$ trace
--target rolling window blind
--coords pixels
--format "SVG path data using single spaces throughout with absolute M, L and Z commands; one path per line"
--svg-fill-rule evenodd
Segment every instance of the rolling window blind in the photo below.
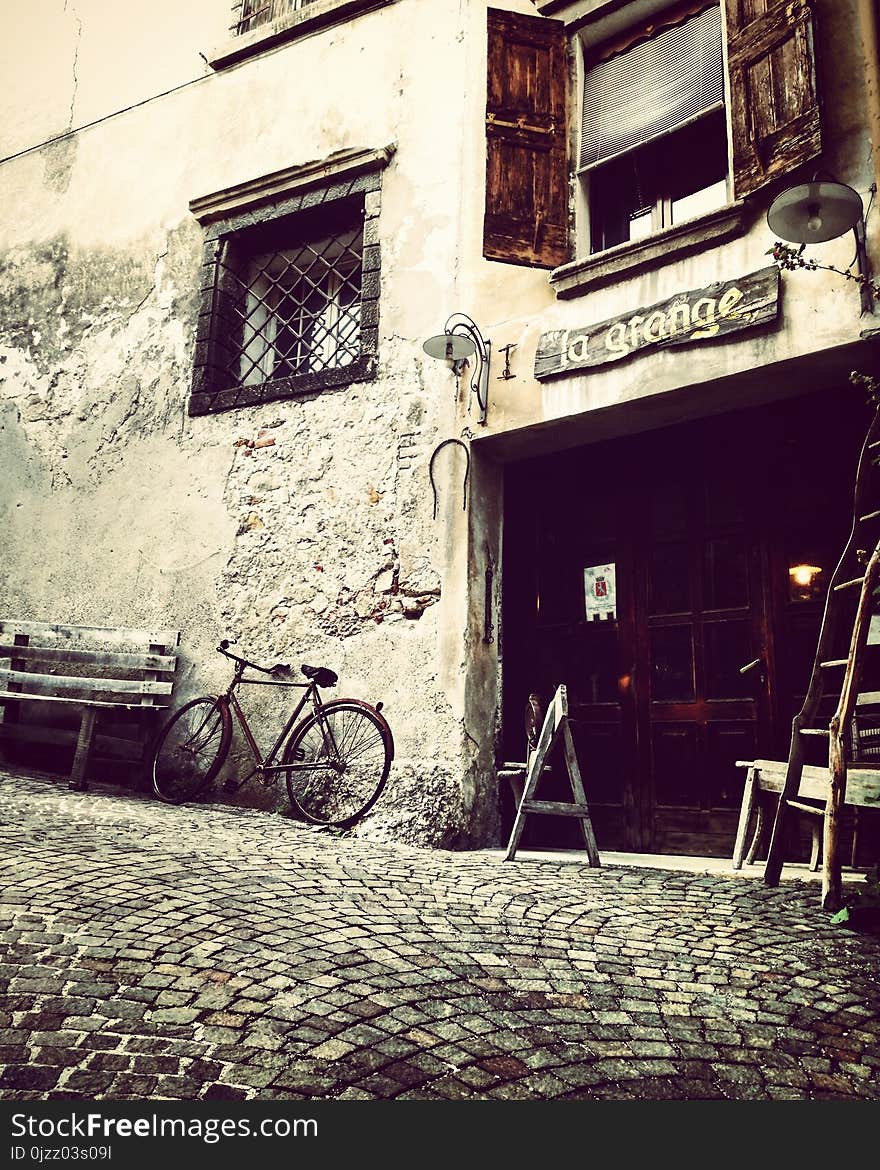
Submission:
M 683 125 L 724 100 L 724 72 L 721 41 L 721 8 L 715 5 L 620 54 L 593 66 L 585 74 L 580 169 L 587 169 L 611 157 L 622 154 Z

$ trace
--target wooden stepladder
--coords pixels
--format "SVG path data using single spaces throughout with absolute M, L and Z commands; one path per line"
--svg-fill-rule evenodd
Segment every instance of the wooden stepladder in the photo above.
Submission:
M 850 380 L 866 384 L 874 413 L 863 445 L 856 474 L 853 521 L 850 536 L 829 582 L 811 677 L 802 708 L 794 718 L 788 760 L 748 762 L 750 780 L 779 793 L 764 875 L 766 885 L 778 885 L 784 861 L 785 825 L 792 809 L 822 821 L 823 860 L 822 871 L 822 906 L 828 911 L 840 907 L 842 890 L 841 819 L 845 804 L 876 805 L 876 792 L 880 774 L 876 760 L 866 760 L 860 741 L 859 712 L 880 704 L 880 693 L 864 690 L 862 683 L 871 620 L 880 590 L 880 553 L 877 462 L 880 449 L 880 396 L 876 379 L 853 374 Z M 827 770 L 808 766 L 806 745 L 812 736 L 827 746 Z M 747 806 L 753 799 L 753 784 L 747 783 L 734 861 L 741 860 Z M 825 698 L 836 703 L 832 717 L 821 713 L 821 704 Z M 817 864 L 819 833 L 815 835 L 811 868 Z M 843 608 L 847 596 L 855 598 L 854 611 Z
M 569 722 L 567 692 L 565 685 L 559 685 L 549 706 L 534 750 L 529 752 L 524 787 L 504 860 L 513 860 L 528 816 L 535 814 L 573 817 L 579 819 L 590 867 L 600 867 L 600 861 L 570 726 Z M 536 800 L 535 793 L 540 779 L 552 751 L 560 740 L 574 799 L 572 803 Z
M 879 540 L 861 575 L 838 583 L 831 581 L 810 687 L 802 711 L 793 719 L 791 747 L 781 786 L 765 868 L 765 884 L 778 885 L 784 860 L 783 834 L 788 811 L 793 809 L 822 819 L 822 903 L 824 910 L 837 910 L 842 902 L 842 861 L 840 847 L 840 824 L 845 803 L 876 805 L 877 763 L 854 760 L 854 749 L 858 748 L 857 708 L 877 704 L 880 697 L 876 692 L 861 692 L 861 678 L 875 593 L 880 585 L 880 544 Z M 833 594 L 851 588 L 860 589 L 847 657 L 838 659 L 825 658 L 825 631 L 830 628 L 836 599 Z M 828 743 L 828 765 L 821 791 L 809 791 L 809 784 L 815 770 L 806 766 L 803 737 L 820 734 Z M 825 672 L 838 667 L 843 673 L 835 713 L 824 727 L 813 727 Z M 810 867 L 815 868 L 819 851 L 817 835 Z

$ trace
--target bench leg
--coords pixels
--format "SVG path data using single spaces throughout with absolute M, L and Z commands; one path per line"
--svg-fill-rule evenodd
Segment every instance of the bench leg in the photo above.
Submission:
M 766 824 L 766 807 L 763 800 L 758 800 L 758 812 L 755 822 L 755 833 L 751 840 L 749 851 L 745 856 L 745 865 L 750 866 L 758 851 L 758 847 L 761 843 L 764 833 L 764 828 Z
M 747 832 L 751 817 L 756 801 L 756 791 L 755 768 L 749 768 L 746 777 L 739 820 L 733 853 L 732 866 L 734 870 L 739 870 L 742 866 Z M 751 862 L 754 849 L 754 842 L 747 862 Z
M 811 823 L 812 841 L 811 855 L 809 865 L 809 872 L 817 872 L 819 867 L 819 862 L 822 844 L 823 827 L 822 822 L 819 818 L 813 818 Z
M 92 739 L 97 711 L 93 708 L 86 708 L 82 714 L 80 730 L 68 785 L 69 789 L 76 791 L 85 791 L 87 787 L 85 776 L 85 771 Z
M 525 784 L 525 780 L 526 772 L 524 771 L 516 775 L 511 775 L 508 777 L 514 800 L 515 807 L 518 809 L 522 800 Z
M 853 831 L 850 858 L 850 866 L 856 869 L 859 840 L 860 820 L 860 811 L 858 807 L 854 807 L 853 812 Z

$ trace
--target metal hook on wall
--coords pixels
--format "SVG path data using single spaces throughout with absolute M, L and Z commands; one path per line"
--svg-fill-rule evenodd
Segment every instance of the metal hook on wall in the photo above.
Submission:
M 466 460 L 463 484 L 463 511 L 467 506 L 467 491 L 470 468 L 470 458 L 468 445 L 460 439 L 450 438 L 440 443 L 432 453 L 429 465 L 429 477 L 431 484 L 433 496 L 433 520 L 437 515 L 437 491 L 434 476 L 434 464 L 437 456 L 442 449 L 451 444 L 459 445 L 464 451 Z

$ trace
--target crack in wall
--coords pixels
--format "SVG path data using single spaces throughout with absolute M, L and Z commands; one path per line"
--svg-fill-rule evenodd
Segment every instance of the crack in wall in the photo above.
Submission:
M 466 738 L 472 743 L 477 753 L 481 750 L 481 744 L 470 731 L 468 727 L 465 719 L 460 719 L 460 726 Z
M 78 76 L 77 71 L 79 50 L 82 36 L 82 21 L 75 9 L 71 6 L 71 14 L 77 25 L 72 66 L 72 90 L 68 123 L 66 130 L 71 130 L 74 124 L 74 113 L 78 89 Z M 68 0 L 65 0 L 63 11 L 68 12 Z
M 148 300 L 156 293 L 160 283 L 160 266 L 163 260 L 167 258 L 169 254 L 170 249 L 167 245 L 165 250 L 157 255 L 153 267 L 153 281 L 148 290 L 127 316 L 123 318 L 125 325 L 129 325 L 145 305 Z

